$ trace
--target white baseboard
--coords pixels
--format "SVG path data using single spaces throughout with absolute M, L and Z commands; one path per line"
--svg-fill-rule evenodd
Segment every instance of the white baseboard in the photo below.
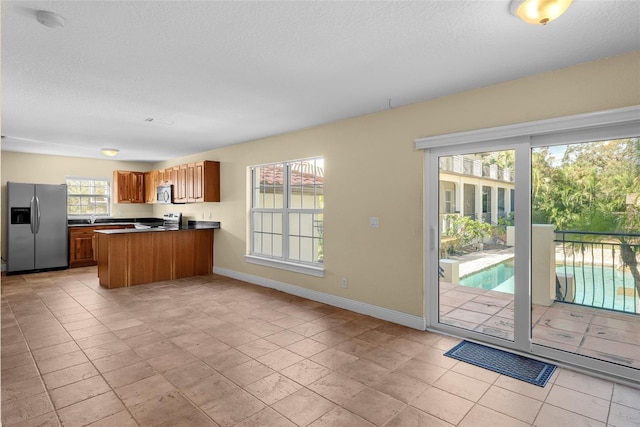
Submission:
M 286 293 L 366 315 L 419 330 L 426 330 L 426 319 L 421 317 L 361 302 L 297 286 L 223 268 L 214 266 L 213 273 L 240 280 L 257 285 L 278 290 Z

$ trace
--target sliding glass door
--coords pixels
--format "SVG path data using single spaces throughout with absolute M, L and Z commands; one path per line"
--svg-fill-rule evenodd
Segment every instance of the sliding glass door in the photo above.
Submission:
M 532 148 L 531 187 L 533 249 L 532 254 L 532 271 L 541 273 L 532 279 L 532 344 L 543 352 L 556 351 L 571 355 L 587 357 L 595 363 L 604 362 L 624 368 L 640 369 L 640 243 L 640 138 L 621 138 L 565 144 L 536 146 Z
M 516 198 L 520 194 L 526 194 L 527 183 L 528 145 L 513 141 L 509 147 L 483 146 L 432 149 L 429 155 L 429 199 L 434 203 L 429 203 L 430 257 L 430 274 L 433 285 L 430 290 L 430 302 L 431 324 L 447 332 L 516 349 L 525 349 L 529 346 L 528 269 L 527 233 L 525 228 L 527 215 L 519 215 Z M 518 226 L 521 230 L 518 241 L 524 243 L 519 251 L 515 244 Z M 524 165 L 522 179 L 516 161 Z
M 594 373 L 603 373 L 622 380 L 640 381 L 640 171 L 640 137 L 590 139 L 588 132 L 581 130 L 571 134 L 511 137 L 482 142 L 434 146 L 426 149 L 425 164 L 425 274 L 427 323 L 429 328 L 463 338 L 563 362 Z M 629 132 L 627 127 L 607 132 L 623 134 Z M 629 128 L 639 130 L 640 123 Z

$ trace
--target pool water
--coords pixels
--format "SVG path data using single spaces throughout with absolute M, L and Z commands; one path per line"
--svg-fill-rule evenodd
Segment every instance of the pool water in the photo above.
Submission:
M 514 269 L 514 262 L 513 258 L 485 269 L 472 273 L 460 279 L 460 284 L 462 285 L 489 290 L 493 290 L 502 285 L 504 286 L 507 283 L 513 283 Z
M 603 273 L 601 269 L 592 269 L 590 265 L 571 267 L 556 264 L 556 273 L 561 274 L 570 273 L 575 279 L 575 297 L 573 303 L 635 313 L 640 309 L 637 296 L 635 298 L 633 276 L 628 272 L 622 272 L 608 267 Z M 510 293 L 514 293 L 514 262 L 513 258 L 482 270 L 470 274 L 460 279 L 460 285 Z

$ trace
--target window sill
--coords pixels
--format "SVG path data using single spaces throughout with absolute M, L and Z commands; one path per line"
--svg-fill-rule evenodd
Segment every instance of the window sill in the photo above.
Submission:
M 324 268 L 276 260 L 249 255 L 245 255 L 245 260 L 250 263 L 289 271 L 313 276 L 318 277 L 324 277 Z

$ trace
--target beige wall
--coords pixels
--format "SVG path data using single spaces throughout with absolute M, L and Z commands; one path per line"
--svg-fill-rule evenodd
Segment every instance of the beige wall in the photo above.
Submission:
M 153 165 L 157 168 L 204 159 L 221 161 L 222 202 L 175 206 L 153 206 L 154 217 L 177 208 L 187 217 L 193 219 L 211 218 L 221 221 L 222 227 L 215 235 L 215 265 L 229 270 L 295 285 L 418 316 L 423 316 L 423 153 L 414 149 L 415 138 L 616 108 L 640 104 L 640 51 L 629 54 L 381 112 L 286 134 L 218 149 Z M 325 278 L 318 278 L 245 263 L 247 224 L 247 167 L 251 165 L 323 155 L 325 162 Z M 368 227 L 369 216 L 380 217 L 380 227 L 375 229 Z M 15 178 L 6 171 L 3 157 L 2 181 Z M 348 278 L 349 287 L 342 290 L 339 280 Z M 68 159 L 69 166 L 80 160 Z

